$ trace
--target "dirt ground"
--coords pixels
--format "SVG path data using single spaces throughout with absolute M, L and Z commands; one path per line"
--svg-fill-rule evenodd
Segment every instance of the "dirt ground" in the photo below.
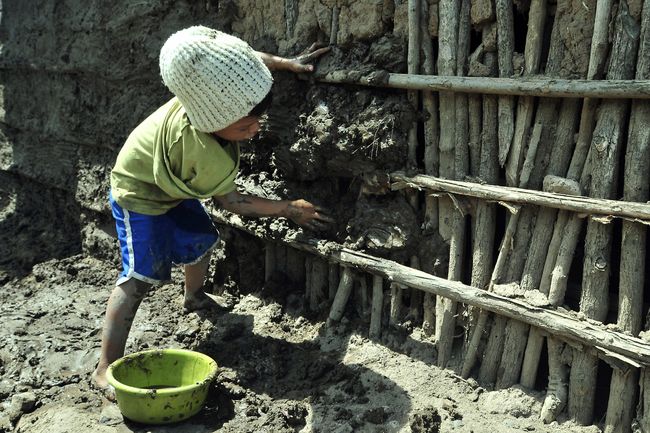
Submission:
M 97 360 L 103 311 L 117 271 L 117 262 L 81 256 L 38 263 L 30 274 L 22 278 L 3 277 L 1 294 L 3 325 L 0 329 L 0 399 L 0 431 L 25 433 L 140 432 L 445 432 L 598 432 L 596 427 L 578 427 L 569 422 L 544 425 L 537 418 L 543 395 L 516 388 L 498 391 L 483 390 L 474 380 L 463 380 L 452 371 L 435 368 L 435 346 L 419 329 L 384 332 L 380 342 L 367 339 L 367 326 L 354 318 L 328 328 L 319 314 L 305 313 L 303 291 L 290 285 L 219 290 L 215 309 L 186 315 L 181 311 L 182 291 L 180 283 L 168 284 L 151 292 L 139 309 L 127 347 L 127 353 L 152 348 L 176 347 L 197 350 L 212 356 L 220 366 L 218 377 L 211 388 L 205 408 L 195 417 L 182 423 L 160 427 L 143 426 L 122 419 L 117 407 L 89 388 L 89 376 Z M 182 281 L 179 270 L 174 280 Z

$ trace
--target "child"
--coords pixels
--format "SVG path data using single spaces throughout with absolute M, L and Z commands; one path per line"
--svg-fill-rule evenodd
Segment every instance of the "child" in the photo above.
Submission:
M 322 48 L 291 60 L 254 51 L 244 40 L 200 25 L 176 32 L 166 41 L 160 52 L 160 68 L 163 82 L 175 96 L 141 123 L 130 135 L 120 152 L 112 172 L 110 201 L 121 247 L 123 270 L 108 301 L 98 365 L 92 376 L 93 385 L 107 391 L 106 371 L 109 364 L 122 356 L 133 319 L 141 301 L 151 286 L 170 280 L 172 263 L 184 264 L 185 278 L 184 308 L 189 311 L 206 307 L 212 301 L 202 290 L 212 250 L 220 238 L 210 218 L 198 199 L 212 198 L 226 210 L 247 216 L 270 217 L 286 217 L 307 228 L 322 228 L 324 224 L 332 221 L 321 209 L 304 200 L 272 200 L 240 194 L 233 183 L 239 168 L 239 148 L 236 141 L 251 139 L 260 129 L 259 118 L 270 103 L 272 79 L 269 69 L 283 69 L 295 72 L 310 72 L 314 68 L 306 63 L 318 57 L 329 49 Z

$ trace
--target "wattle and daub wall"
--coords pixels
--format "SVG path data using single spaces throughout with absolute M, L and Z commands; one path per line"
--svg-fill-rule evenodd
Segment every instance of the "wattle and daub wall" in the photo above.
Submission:
M 342 68 L 361 76 L 377 71 L 407 72 L 408 4 L 405 0 L 317 0 L 93 1 L 0 1 L 0 87 L 1 91 L 0 146 L 0 280 L 28 271 L 34 263 L 83 251 L 117 259 L 107 202 L 109 172 L 123 140 L 139 122 L 170 97 L 159 78 L 157 58 L 161 46 L 170 33 L 191 25 L 202 24 L 238 35 L 259 50 L 291 56 L 315 42 L 335 45 L 319 62 L 316 76 Z M 370 173 L 387 173 L 414 165 L 430 174 L 462 179 L 466 176 L 495 184 L 513 184 L 512 175 L 521 170 L 509 152 L 499 156 L 503 107 L 496 97 L 465 98 L 468 116 L 450 115 L 448 95 L 435 100 L 436 112 L 429 112 L 425 100 L 409 101 L 405 91 L 319 84 L 313 78 L 277 73 L 273 104 L 265 128 L 244 154 L 241 182 L 249 191 L 269 197 L 303 197 L 329 207 L 338 220 L 327 232 L 309 235 L 341 242 L 406 264 L 416 256 L 422 270 L 447 277 L 447 250 L 439 244 L 453 235 L 453 210 L 441 202 L 438 221 L 433 221 L 422 193 L 418 201 L 400 192 L 380 195 L 364 194 L 363 181 Z M 573 1 L 501 1 L 441 2 L 429 0 L 423 7 L 422 27 L 432 43 L 429 53 L 441 75 L 512 76 L 537 73 L 560 78 L 588 78 L 597 2 Z M 522 150 L 534 139 L 538 148 L 527 187 L 539 190 L 547 173 L 565 177 L 580 130 L 582 101 L 536 98 L 528 101 L 530 118 L 521 135 Z M 570 273 L 565 304 L 599 321 L 617 322 L 618 261 L 623 230 L 620 221 L 613 222 L 607 239 L 614 246 L 609 257 L 591 257 L 584 252 L 585 234 L 581 233 Z M 642 26 L 642 1 L 616 2 L 607 19 L 609 35 L 602 60 L 593 65 L 596 79 L 631 79 L 647 72 L 647 31 Z M 491 273 L 508 220 L 503 209 L 485 208 L 479 212 L 492 221 L 487 232 L 474 231 L 480 219 L 478 206 L 464 220 L 464 262 L 452 244 L 454 274 L 464 282 L 484 287 Z M 534 227 L 537 210 L 524 210 L 514 241 L 503 283 L 518 282 L 531 266 L 526 260 L 531 243 L 551 242 Z M 630 104 L 606 109 L 618 113 L 617 143 L 610 191 L 598 196 L 617 199 L 626 195 L 624 171 Z M 582 264 L 592 260 L 608 268 L 604 293 L 611 293 L 609 307 L 596 311 L 580 302 L 583 279 L 589 272 Z M 528 53 L 532 11 L 544 4 L 538 39 L 539 64 L 531 65 Z M 477 375 L 487 381 L 508 384 L 502 373 L 507 358 L 484 361 Z M 498 16 L 509 18 L 513 40 L 508 54 L 497 30 Z M 408 163 L 409 131 L 415 124 L 415 160 Z M 595 414 L 576 407 L 568 409 L 583 422 L 591 422 Z M 526 101 L 522 97 L 509 105 L 513 120 Z M 491 337 L 480 351 L 495 352 L 498 338 Z M 629 52 L 615 47 L 620 34 L 626 35 Z M 584 192 L 604 186 L 585 177 Z M 426 143 L 432 135 L 439 149 L 433 158 Z M 636 316 L 647 314 L 647 297 L 642 297 Z M 593 135 L 608 137 L 604 118 Z M 457 137 L 467 137 L 460 145 L 447 134 L 454 124 Z M 605 400 L 596 404 L 595 420 L 605 411 Z M 647 187 L 628 200 L 642 201 Z M 510 363 L 520 369 L 522 354 Z M 608 376 L 612 370 L 600 364 L 599 370 Z M 628 329 L 635 336 L 642 329 Z M 638 271 L 647 276 L 646 266 Z

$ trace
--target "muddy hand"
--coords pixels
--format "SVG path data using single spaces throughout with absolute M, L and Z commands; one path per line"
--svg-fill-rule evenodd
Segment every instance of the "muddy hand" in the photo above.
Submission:
M 296 73 L 302 73 L 311 72 L 314 70 L 314 66 L 309 63 L 317 59 L 324 54 L 330 51 L 331 47 L 323 47 L 320 44 L 314 43 L 307 49 L 296 57 L 288 60 L 287 69 Z
M 320 206 L 316 206 L 305 200 L 301 199 L 289 202 L 287 209 L 287 217 L 297 224 L 306 228 L 319 231 L 327 229 L 328 225 L 335 222 L 333 218 L 329 216 L 326 210 Z

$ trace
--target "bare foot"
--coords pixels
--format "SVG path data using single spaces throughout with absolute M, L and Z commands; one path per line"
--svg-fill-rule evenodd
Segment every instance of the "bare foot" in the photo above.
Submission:
M 112 402 L 116 401 L 114 388 L 109 384 L 106 378 L 106 369 L 100 369 L 99 367 L 91 374 L 90 384 L 92 388 L 100 393 L 105 398 Z
M 200 290 L 193 294 L 185 293 L 184 304 L 183 306 L 186 313 L 198 310 L 210 309 L 219 308 L 220 306 L 212 297 L 201 290 Z

